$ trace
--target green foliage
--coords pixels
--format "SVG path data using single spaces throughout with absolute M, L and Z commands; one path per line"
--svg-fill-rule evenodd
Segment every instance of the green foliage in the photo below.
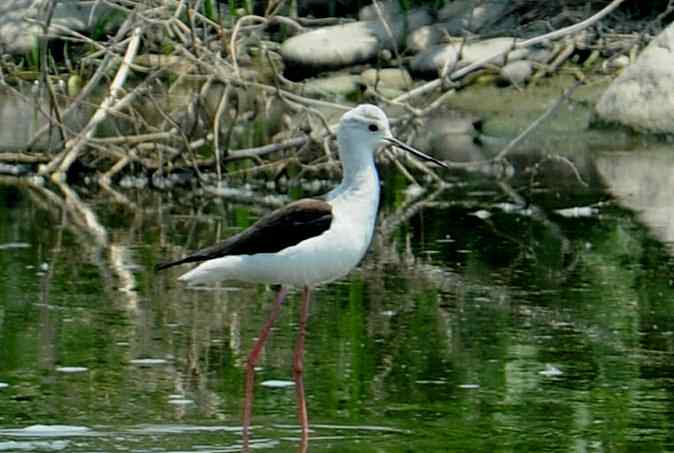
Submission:
M 31 51 L 27 54 L 26 59 L 29 65 L 29 69 L 35 70 L 36 71 L 40 71 L 41 53 L 40 39 L 36 36 L 33 36 L 32 41 Z
M 211 20 L 215 21 L 216 19 L 216 9 L 214 4 L 214 0 L 204 0 L 204 15 Z
M 229 10 L 229 14 L 232 18 L 236 18 L 239 16 L 238 11 L 239 9 L 243 9 L 246 14 L 252 14 L 253 9 L 251 1 L 247 0 L 231 0 L 228 2 Z
M 162 54 L 166 55 L 170 55 L 174 52 L 175 48 L 175 44 L 173 41 L 169 40 L 164 40 L 162 43 L 162 48 L 161 50 Z
M 113 25 L 121 23 L 125 18 L 126 14 L 120 11 L 115 10 L 106 15 L 102 15 L 97 21 L 94 27 L 92 35 L 92 39 L 96 40 L 96 41 L 104 39 L 108 31 Z
M 429 7 L 435 9 L 439 9 L 443 7 L 447 2 L 446 0 L 398 0 L 400 6 L 403 11 L 408 11 L 413 8 L 423 6 Z

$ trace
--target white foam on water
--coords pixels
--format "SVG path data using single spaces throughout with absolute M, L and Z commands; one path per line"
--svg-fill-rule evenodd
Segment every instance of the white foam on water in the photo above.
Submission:
M 544 376 L 551 377 L 559 376 L 563 374 L 563 372 L 558 368 L 552 365 L 548 364 L 546 364 L 546 366 L 544 370 L 539 371 L 539 374 Z
M 362 431 L 401 434 L 408 434 L 412 432 L 409 430 L 386 426 L 368 425 L 355 425 L 321 424 L 311 424 L 310 429 L 311 431 L 321 429 L 352 431 Z M 277 424 L 273 424 L 272 426 L 280 429 L 298 430 L 301 428 L 297 425 Z
M 237 432 L 241 431 L 241 427 L 221 426 L 223 425 L 215 426 L 182 425 L 144 425 L 129 431 L 141 434 L 176 434 L 198 432 Z
M 29 248 L 30 244 L 22 242 L 10 242 L 12 243 L 8 243 L 0 244 L 0 250 L 6 250 L 24 248 Z
M 60 451 L 66 449 L 68 446 L 69 442 L 64 440 L 57 440 L 53 441 L 14 441 L 0 442 L 0 451 L 8 451 L 12 452 L 17 451 Z
M 84 426 L 68 425 L 47 425 L 38 424 L 20 428 L 0 429 L 0 436 L 23 437 L 64 437 L 97 435 L 89 428 Z
M 75 367 L 63 366 L 61 367 L 56 367 L 56 371 L 64 373 L 79 373 L 88 371 L 88 368 L 84 367 Z
M 145 358 L 143 359 L 134 359 L 130 361 L 131 364 L 148 366 L 166 364 L 167 360 L 166 359 L 156 358 Z
M 174 399 L 169 399 L 168 403 L 174 405 L 189 405 L 194 404 L 196 403 L 192 400 L 184 398 L 176 398 Z
M 291 381 L 281 380 L 266 380 L 260 383 L 261 386 L 269 388 L 286 388 L 291 387 L 295 385 L 295 383 Z

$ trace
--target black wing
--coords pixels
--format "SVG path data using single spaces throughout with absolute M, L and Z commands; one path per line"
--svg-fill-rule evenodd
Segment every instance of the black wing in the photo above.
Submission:
M 188 256 L 175 261 L 160 263 L 154 267 L 158 271 L 179 264 L 204 261 L 229 255 L 250 255 L 260 253 L 274 253 L 297 244 L 307 239 L 320 235 L 330 227 L 332 220 L 332 208 L 327 202 L 315 199 L 302 199 L 287 205 L 265 216 L 245 230 L 232 236 L 220 243 L 200 250 Z

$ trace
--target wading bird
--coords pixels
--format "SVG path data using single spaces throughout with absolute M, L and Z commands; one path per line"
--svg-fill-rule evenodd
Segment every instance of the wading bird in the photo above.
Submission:
M 303 441 L 308 438 L 308 421 L 303 382 L 303 362 L 305 331 L 309 310 L 311 290 L 315 285 L 339 279 L 356 267 L 367 251 L 373 235 L 380 196 L 380 185 L 375 163 L 375 152 L 384 145 L 392 145 L 409 152 L 417 157 L 447 167 L 443 163 L 409 146 L 393 137 L 385 113 L 375 105 L 363 104 L 349 111 L 342 116 L 336 132 L 339 155 L 343 168 L 342 182 L 321 199 L 314 198 L 295 201 L 263 217 L 247 229 L 217 244 L 175 261 L 159 264 L 157 270 L 184 263 L 201 262 L 198 266 L 178 278 L 191 285 L 230 280 L 280 285 L 269 318 L 264 325 L 246 363 L 245 394 L 243 421 L 243 439 L 246 446 L 251 419 L 255 365 L 290 286 L 302 287 L 303 291 L 297 340 L 293 361 L 293 368 L 298 408 L 298 415 Z

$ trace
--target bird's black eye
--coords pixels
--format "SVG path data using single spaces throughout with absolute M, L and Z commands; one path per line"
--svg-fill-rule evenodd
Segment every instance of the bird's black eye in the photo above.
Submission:
M 370 124 L 368 127 L 368 128 L 371 132 L 375 132 L 378 131 L 379 128 L 378 127 L 376 124 Z

